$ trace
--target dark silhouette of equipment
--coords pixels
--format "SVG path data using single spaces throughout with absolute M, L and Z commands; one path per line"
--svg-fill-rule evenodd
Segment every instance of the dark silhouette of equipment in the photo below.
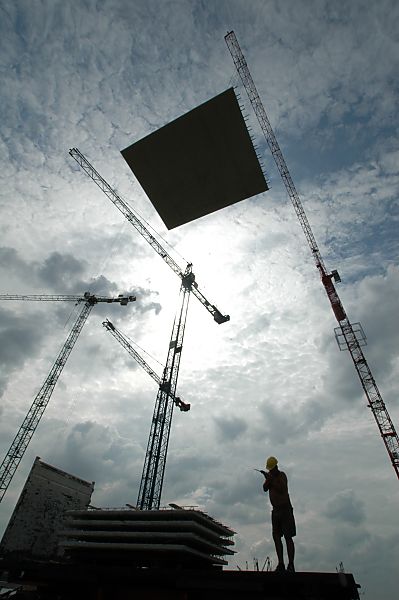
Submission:
M 107 320 L 103 322 L 103 325 L 113 336 L 130 354 L 137 362 L 152 378 L 159 386 L 162 384 L 162 379 L 150 366 L 137 351 L 130 342 L 127 336 L 117 329 L 113 323 L 107 319 Z M 190 410 L 190 404 L 185 403 L 178 397 L 171 397 L 172 400 L 177 407 L 182 411 L 186 411 Z
M 138 218 L 128 205 L 94 168 L 77 148 L 71 148 L 69 153 L 84 171 L 97 185 L 158 254 L 181 279 L 180 296 L 180 304 L 174 321 L 166 364 L 157 396 L 153 415 L 138 499 L 138 508 L 147 510 L 159 508 L 162 490 L 174 403 L 170 398 L 175 398 L 177 381 L 180 363 L 189 298 L 191 292 L 213 317 L 216 323 L 221 324 L 230 320 L 229 315 L 224 315 L 212 304 L 205 297 L 198 288 L 192 268 L 192 264 L 188 263 L 184 271 L 180 267 Z
M 261 100 L 234 32 L 232 31 L 225 36 L 225 40 L 240 78 L 244 86 L 254 111 L 265 137 L 282 179 L 289 197 L 293 205 L 305 235 L 322 282 L 335 316 L 339 324 L 335 331 L 336 338 L 340 349 L 349 351 L 354 365 L 367 399 L 368 405 L 372 412 L 396 474 L 399 480 L 399 439 L 386 407 L 370 369 L 361 347 L 366 344 L 366 338 L 360 324 L 356 323 L 352 324 L 346 314 L 333 282 L 337 283 L 341 281 L 337 270 L 328 273 L 296 189 Z
M 82 329 L 93 307 L 99 302 L 118 303 L 123 306 L 136 300 L 135 296 L 125 296 L 121 295 L 116 298 L 101 297 L 86 292 L 84 296 L 66 295 L 0 295 L 0 300 L 22 300 L 45 301 L 73 301 L 84 304 L 45 381 L 33 401 L 0 467 L 0 503 L 4 496 L 47 406 L 59 377 Z

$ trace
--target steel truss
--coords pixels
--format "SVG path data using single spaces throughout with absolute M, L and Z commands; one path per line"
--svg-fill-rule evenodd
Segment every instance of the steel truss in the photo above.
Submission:
M 154 410 L 137 502 L 137 507 L 144 510 L 158 509 L 160 504 L 165 468 L 174 404 L 173 400 L 175 396 L 186 320 L 191 288 L 193 283 L 193 275 L 191 271 L 191 265 L 187 265 L 180 289 L 180 308 L 175 317 L 166 364 L 157 396 Z

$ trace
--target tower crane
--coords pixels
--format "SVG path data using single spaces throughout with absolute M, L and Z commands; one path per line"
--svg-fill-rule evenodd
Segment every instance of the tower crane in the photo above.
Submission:
M 129 206 L 95 169 L 77 148 L 71 148 L 69 153 L 84 171 L 97 185 L 125 217 L 150 245 L 156 252 L 182 280 L 186 279 L 185 283 L 187 284 L 186 274 L 169 254 L 138 218 Z M 190 267 L 190 291 L 201 303 L 213 317 L 216 323 L 221 324 L 230 320 L 230 315 L 224 315 L 213 305 L 208 301 L 198 288 L 192 269 L 191 263 L 185 267 Z
M 144 509 L 159 508 L 166 462 L 167 451 L 174 405 L 178 406 L 182 412 L 190 410 L 190 406 L 175 395 L 185 322 L 189 297 L 188 289 L 182 286 L 181 295 L 181 308 L 176 317 L 172 333 L 172 342 L 169 348 L 167 361 L 162 378 L 157 375 L 134 348 L 123 334 L 108 320 L 102 322 L 104 326 L 150 375 L 159 385 L 155 406 L 140 486 L 137 503 L 137 507 Z
M 175 398 L 176 388 L 181 356 L 190 292 L 194 295 L 213 317 L 216 323 L 221 324 L 230 320 L 230 316 L 222 314 L 214 305 L 209 302 L 198 288 L 192 268 L 192 264 L 188 263 L 184 271 L 180 267 L 138 218 L 128 205 L 94 168 L 77 148 L 73 148 L 68 152 L 84 171 L 96 184 L 135 228 L 178 276 L 181 280 L 180 293 L 180 304 L 175 317 L 168 352 L 166 364 L 158 391 L 151 426 L 137 504 L 140 509 L 150 510 L 159 508 L 164 476 L 174 403 L 170 398 Z
M 125 296 L 121 295 L 115 298 L 96 296 L 87 292 L 83 296 L 67 295 L 0 295 L 0 300 L 22 300 L 45 301 L 75 301 L 79 303 L 84 303 L 73 326 L 40 390 L 35 397 L 0 467 L 0 503 L 3 498 L 19 465 L 33 435 L 47 406 L 59 377 L 82 329 L 93 307 L 100 302 L 112 303 L 116 302 L 123 306 L 137 299 L 133 295 Z
M 365 336 L 359 323 L 351 323 L 345 311 L 333 282 L 337 283 L 341 281 L 338 272 L 334 269 L 330 274 L 327 270 L 295 186 L 257 90 L 246 61 L 234 32 L 231 31 L 224 37 L 238 74 L 245 89 L 282 179 L 289 197 L 294 207 L 306 238 L 332 309 L 339 326 L 335 328 L 335 334 L 340 349 L 349 351 L 352 360 L 367 399 L 368 406 L 371 410 L 395 472 L 399 480 L 399 438 L 361 347 L 365 342 Z
M 113 336 L 130 354 L 154 380 L 160 387 L 162 382 L 161 378 L 150 366 L 137 351 L 130 342 L 126 335 L 116 328 L 112 322 L 107 319 L 102 323 L 106 330 L 110 332 Z M 186 411 L 190 410 L 190 404 L 185 403 L 177 396 L 173 398 L 169 395 L 176 406 L 182 411 Z
M 175 316 L 166 362 L 156 399 L 151 425 L 137 502 L 137 507 L 144 510 L 158 509 L 160 504 L 173 412 L 174 404 L 173 400 L 176 396 L 176 388 L 183 344 L 184 333 L 191 288 L 194 276 L 191 271 L 191 263 L 185 270 L 180 289 L 180 305 Z

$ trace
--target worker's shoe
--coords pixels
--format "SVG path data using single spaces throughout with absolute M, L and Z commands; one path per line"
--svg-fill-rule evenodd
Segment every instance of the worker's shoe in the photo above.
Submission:
M 295 568 L 293 563 L 288 563 L 287 568 L 288 569 L 286 569 L 288 573 L 295 573 Z
M 285 572 L 285 567 L 284 563 L 279 563 L 276 568 L 274 572 L 278 573 L 282 573 Z

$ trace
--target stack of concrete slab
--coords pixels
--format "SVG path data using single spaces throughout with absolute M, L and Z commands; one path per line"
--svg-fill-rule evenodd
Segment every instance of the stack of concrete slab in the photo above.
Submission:
M 68 557 L 74 561 L 101 562 L 123 564 L 127 562 L 132 565 L 158 567 L 167 565 L 200 568 L 226 565 L 225 556 L 235 554 L 232 550 L 234 531 L 203 512 L 195 509 L 178 509 L 148 510 L 120 510 L 108 509 L 67 511 L 66 529 L 60 532 L 60 546 Z

